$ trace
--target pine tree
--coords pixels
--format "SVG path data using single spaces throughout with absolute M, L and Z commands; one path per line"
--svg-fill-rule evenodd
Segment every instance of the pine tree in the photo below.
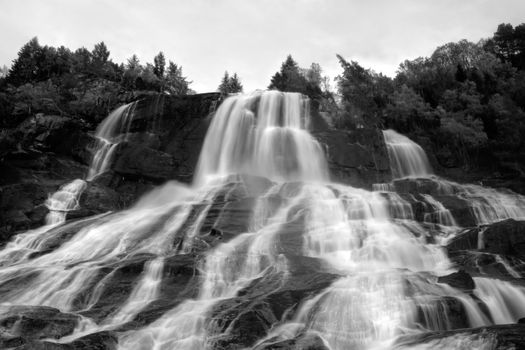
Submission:
M 94 50 L 93 48 L 92 53 L 93 62 L 96 64 L 104 64 L 109 61 L 108 60 L 110 55 L 110 53 L 106 46 L 104 42 L 102 41 L 94 46 Z
M 275 74 L 271 79 L 271 82 L 268 88 L 271 89 L 289 92 L 295 92 L 306 93 L 306 89 L 307 81 L 303 75 L 296 61 L 292 57 L 291 55 L 288 55 L 286 59 L 281 66 L 280 71 Z
M 154 73 L 158 78 L 162 78 L 164 75 L 166 62 L 165 57 L 162 51 L 160 52 L 159 52 L 157 56 L 154 57 Z
M 165 88 L 168 93 L 175 95 L 187 95 L 191 91 L 189 88 L 190 82 L 186 80 L 187 78 L 182 75 L 182 67 L 179 66 L 171 61 L 169 61 L 166 77 L 166 84 Z
M 218 91 L 223 95 L 227 95 L 229 92 L 229 87 L 230 79 L 228 71 L 225 71 L 224 75 L 219 86 L 218 87 Z
M 42 54 L 42 48 L 39 43 L 37 37 L 33 37 L 29 42 L 24 45 L 18 53 L 18 57 L 15 59 L 7 77 L 7 81 L 11 84 L 17 86 L 24 83 L 33 81 L 37 79 L 40 72 L 39 71 L 40 62 Z
M 229 76 L 229 74 L 226 70 L 218 88 L 218 91 L 223 95 L 227 95 L 231 93 L 238 93 L 243 91 L 243 87 L 240 81 L 240 79 L 236 73 L 235 72 L 233 76 Z
M 238 73 L 234 73 L 234 75 L 230 78 L 229 83 L 229 87 L 230 93 L 239 93 L 243 91 L 243 87 L 237 74 Z

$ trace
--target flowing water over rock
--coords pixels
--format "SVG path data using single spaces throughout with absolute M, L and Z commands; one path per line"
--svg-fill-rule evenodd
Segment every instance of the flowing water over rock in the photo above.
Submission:
M 412 177 L 418 177 L 432 174 L 432 170 L 426 154 L 422 148 L 407 137 L 398 133 L 391 129 L 383 131 L 383 132 L 389 155 L 392 172 L 395 178 Z
M 78 200 L 87 185 L 87 181 L 91 181 L 97 176 L 107 171 L 111 163 L 114 152 L 119 143 L 126 139 L 133 116 L 133 113 L 136 103 L 131 103 L 120 107 L 115 110 L 106 117 L 102 122 L 97 129 L 95 134 L 96 142 L 94 154 L 85 180 L 77 179 L 60 187 L 58 191 L 52 194 L 46 202 L 46 205 L 50 211 L 46 218 L 46 224 L 52 227 L 65 222 L 67 213 L 72 210 L 79 209 Z
M 119 349 L 335 349 L 366 349 L 456 347 L 493 348 L 490 340 L 467 333 L 414 345 L 404 340 L 429 332 L 512 323 L 525 316 L 525 289 L 514 283 L 518 272 L 502 281 L 482 274 L 460 285 L 451 278 L 438 281 L 438 277 L 455 276 L 457 262 L 449 258 L 444 244 L 465 234 L 462 226 L 475 226 L 509 218 L 525 218 L 524 197 L 471 185 L 461 185 L 432 176 L 424 151 L 407 138 L 390 130 L 384 133 L 397 179 L 368 191 L 330 182 L 322 145 L 310 135 L 308 100 L 296 93 L 266 92 L 227 98 L 218 109 L 209 128 L 192 187 L 170 182 L 143 196 L 132 208 L 21 234 L 0 253 L 0 299 L 5 306 L 22 305 L 47 306 L 80 315 L 73 332 L 53 342 L 68 343 L 95 334 L 115 334 Z M 96 153 L 93 168 L 104 171 L 103 159 L 111 156 L 111 148 L 129 125 L 127 106 L 106 119 L 97 133 L 105 141 Z M 483 252 L 492 243 L 477 230 L 473 248 Z

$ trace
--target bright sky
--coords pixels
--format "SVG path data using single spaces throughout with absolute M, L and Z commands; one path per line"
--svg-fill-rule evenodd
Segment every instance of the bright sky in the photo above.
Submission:
M 92 49 L 97 42 L 104 41 L 111 52 L 113 62 L 125 62 L 133 53 L 137 54 L 142 63 L 153 62 L 153 57 L 162 50 L 166 57 L 183 67 L 183 73 L 194 83 L 190 86 L 198 92 L 215 91 L 225 70 L 238 73 L 246 91 L 265 88 L 288 54 L 292 55 L 301 67 L 307 67 L 313 62 L 319 63 L 326 74 L 333 78 L 342 72 L 335 55 L 339 53 L 348 60 L 355 60 L 365 67 L 393 77 L 398 66 L 403 60 L 430 55 L 436 46 L 466 38 L 476 42 L 481 38 L 492 36 L 498 24 L 505 22 L 515 25 L 525 22 L 525 0 L 283 0 L 80 0 L 0 0 L 0 66 L 10 64 L 23 44 L 36 35 L 42 45 L 65 46 L 73 50 L 82 46 Z

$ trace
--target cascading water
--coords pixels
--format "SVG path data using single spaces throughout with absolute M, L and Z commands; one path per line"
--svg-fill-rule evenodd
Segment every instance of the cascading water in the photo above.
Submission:
M 46 224 L 53 227 L 65 222 L 68 211 L 78 209 L 78 199 L 87 186 L 87 181 L 91 181 L 97 176 L 107 171 L 111 163 L 112 157 L 118 143 L 124 139 L 129 132 L 130 127 L 136 103 L 131 103 L 120 107 L 111 112 L 102 122 L 97 129 L 95 134 L 96 142 L 94 154 L 85 180 L 80 179 L 76 179 L 71 182 L 64 185 L 56 192 L 52 194 L 46 202 L 46 205 L 50 211 L 46 218 Z
M 300 94 L 265 92 L 246 96 L 236 96 L 226 99 L 217 110 L 206 136 L 192 187 L 171 182 L 147 194 L 128 210 L 55 227 L 44 236 L 32 231 L 18 236 L 14 242 L 38 238 L 31 246 L 18 249 L 8 245 L 0 254 L 0 297 L 4 304 L 48 305 L 84 316 L 73 334 L 57 341 L 67 342 L 86 334 L 108 330 L 117 332 L 119 349 L 224 349 L 235 335 L 235 323 L 254 322 L 255 339 L 246 334 L 233 348 L 271 349 L 274 344 L 316 336 L 328 348 L 334 350 L 392 348 L 400 336 L 410 336 L 428 332 L 512 322 L 525 314 L 519 303 L 525 296 L 525 291 L 509 282 L 498 283 L 488 278 L 475 278 L 476 289 L 471 293 L 437 282 L 437 277 L 454 272 L 453 266 L 439 242 L 441 238 L 457 233 L 461 228 L 445 205 L 429 194 L 403 196 L 395 191 L 396 183 L 376 187 L 378 191 L 367 191 L 329 182 L 327 163 L 321 146 L 308 132 L 309 118 L 308 101 Z M 435 192 L 460 194 L 477 208 L 480 222 L 521 214 L 522 197 L 442 181 Z M 397 177 L 430 176 L 430 166 L 409 159 L 415 152 L 407 151 L 408 139 L 393 132 L 387 132 L 395 157 Z M 105 312 L 100 312 L 111 281 L 124 271 L 140 270 L 126 294 Z M 274 302 L 286 304 L 291 299 L 289 306 L 264 329 L 257 328 L 255 318 L 243 318 L 244 312 L 253 307 L 260 319 L 274 312 L 264 306 Z M 129 123 L 129 119 L 113 116 L 101 125 L 96 133 L 110 145 L 118 141 L 114 131 Z M 181 291 L 169 286 L 170 281 L 181 278 L 175 262 L 190 258 L 195 259 L 189 285 Z M 462 335 L 442 344 L 469 344 L 480 348 L 491 345 L 483 340 Z M 426 216 L 413 209 L 411 202 L 416 202 Z M 101 153 L 101 159 L 111 154 L 110 147 Z M 131 113 L 128 107 L 120 110 L 119 115 Z M 466 320 L 457 319 L 458 308 Z M 156 313 L 154 318 L 143 317 L 149 312 Z M 417 150 L 418 159 L 427 159 Z
M 89 181 L 93 179 L 98 175 L 108 170 L 111 163 L 112 157 L 118 143 L 124 140 L 128 136 L 136 104 L 137 103 L 131 103 L 120 107 L 115 110 L 106 118 L 103 121 L 96 130 L 95 137 L 97 141 L 96 149 L 87 175 L 87 180 Z
M 398 133 L 390 129 L 383 131 L 383 133 L 389 156 L 392 171 L 394 178 L 413 177 L 417 177 L 426 176 L 432 174 L 432 169 L 428 160 L 427 156 L 421 147 L 407 137 Z
M 308 100 L 300 94 L 294 93 L 285 94 L 275 91 L 226 99 L 214 117 L 206 138 L 198 165 L 196 179 L 198 183 L 204 183 L 208 177 L 236 173 L 254 174 L 278 181 L 328 181 L 328 170 L 321 146 L 308 132 L 309 116 Z
M 86 186 L 86 182 L 80 179 L 76 179 L 71 182 L 61 186 L 59 190 L 50 196 L 46 202 L 46 205 L 50 211 L 46 217 L 46 225 L 50 225 L 55 226 L 64 222 L 65 222 L 67 212 L 78 208 L 78 199 L 80 195 L 84 190 Z

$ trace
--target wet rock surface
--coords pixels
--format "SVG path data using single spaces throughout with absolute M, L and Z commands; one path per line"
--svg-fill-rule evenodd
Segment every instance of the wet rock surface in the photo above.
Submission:
M 381 131 L 377 129 L 358 129 L 351 131 L 344 131 L 332 129 L 325 129 L 325 130 L 313 133 L 326 148 L 326 153 L 333 181 L 342 183 L 357 187 L 371 189 L 373 183 L 382 183 L 391 181 L 391 174 L 387 149 Z
M 472 291 L 475 287 L 475 282 L 469 274 L 463 270 L 458 270 L 460 271 L 445 276 L 441 276 L 437 279 L 439 283 L 445 283 L 453 287 L 467 292 Z
M 193 231 L 191 237 L 175 234 L 153 253 L 127 254 L 129 240 L 121 244 L 127 248 L 92 268 L 98 270 L 72 302 L 75 314 L 62 313 L 53 308 L 17 306 L 0 319 L 0 347 L 23 349 L 116 349 L 120 333 L 145 328 L 185 301 L 199 298 L 202 288 L 205 257 L 220 245 L 254 230 L 253 210 L 266 200 L 274 209 L 289 201 L 300 188 L 300 183 L 290 183 L 271 194 L 266 194 L 272 183 L 264 178 L 243 175 L 234 177 L 211 199 L 192 204 L 186 221 L 181 224 L 181 232 Z M 91 180 L 79 198 L 79 208 L 68 212 L 68 222 L 47 232 L 47 238 L 29 257 L 42 257 L 60 249 L 73 236 L 82 234 L 92 225 L 108 222 L 122 213 L 102 214 L 129 207 L 141 195 L 155 186 L 171 179 L 189 182 L 195 170 L 197 159 L 217 96 L 208 95 L 177 97 L 162 96 L 148 97 L 138 102 L 129 133 L 116 150 L 111 169 Z M 278 326 L 291 320 L 304 302 L 322 293 L 341 277 L 318 258 L 304 256 L 305 221 L 310 214 L 301 204 L 289 210 L 272 242 L 277 259 L 255 279 L 234 294 L 215 302 L 200 325 L 211 336 L 210 345 L 215 349 L 239 349 L 254 346 Z M 19 149 L 3 153 L 1 167 L 5 170 L 0 180 L 0 208 L 3 239 L 8 239 L 14 232 L 40 226 L 49 210 L 42 204 L 49 195 L 70 179 L 85 177 L 96 140 L 85 126 L 54 116 L 39 116 L 20 127 L 19 132 L 24 135 Z M 438 213 L 425 200 L 424 194 L 430 195 L 448 210 L 459 226 L 469 227 L 447 244 L 448 253 L 460 271 L 436 279 L 470 296 L 476 286 L 471 276 L 485 275 L 510 279 L 509 271 L 498 259 L 501 255 L 516 270 L 525 249 L 525 222 L 508 220 L 476 228 L 476 218 L 469 201 L 458 195 L 455 188 L 442 188 L 436 179 L 397 179 L 392 185 L 411 210 L 417 225 L 428 228 L 428 236 L 416 235 L 415 239 L 431 243 L 438 242 L 431 230 L 439 221 Z M 388 183 L 392 177 L 385 145 L 380 130 L 365 129 L 346 132 L 316 125 L 315 135 L 325 147 L 334 181 L 370 189 L 373 183 Z M 157 257 L 157 253 L 163 257 L 159 295 L 129 320 L 110 331 L 98 331 L 66 343 L 53 343 L 45 338 L 59 338 L 72 333 L 81 315 L 99 323 L 113 316 L 131 296 L 149 263 Z M 424 311 L 430 305 L 446 315 L 448 328 L 461 329 L 470 326 L 467 312 L 459 297 L 429 294 L 415 309 L 417 327 L 439 329 Z M 289 339 L 275 338 L 265 339 L 255 349 L 329 349 L 321 337 L 301 331 Z M 516 326 L 486 327 L 484 331 L 468 330 L 471 334 L 491 334 L 504 344 L 521 344 L 520 328 Z M 169 231 L 174 225 L 171 211 L 160 218 L 135 245 L 148 241 L 150 232 Z M 12 289 L 32 281 L 37 271 L 5 282 L 0 288 L 0 295 L 8 295 Z M 426 333 L 408 342 L 423 344 L 458 334 L 453 332 Z M 248 262 L 240 258 L 252 253 L 241 245 L 226 258 L 240 269 Z M 408 297 L 418 296 L 420 285 L 413 284 Z M 359 232 L 359 244 L 364 244 L 366 234 Z M 118 234 L 124 235 L 135 228 L 131 225 Z M 433 274 L 425 284 L 437 282 Z M 396 219 L 408 219 L 400 214 Z M 204 220 L 194 225 L 202 215 Z
M 438 348 L 443 349 L 463 347 L 470 347 L 476 344 L 480 345 L 488 346 L 492 349 L 498 350 L 521 349 L 525 348 L 525 324 L 511 324 L 507 325 L 500 325 L 470 329 L 466 330 L 462 329 L 452 331 L 434 332 L 425 333 L 420 335 L 403 337 L 397 342 L 400 349 L 426 345 L 426 348 Z
M 508 219 L 502 221 L 476 228 L 465 230 L 447 244 L 447 249 L 451 252 L 462 250 L 479 250 L 483 252 L 519 258 L 525 257 L 525 221 L 520 221 L 512 219 Z
M 317 259 L 307 258 L 298 256 L 291 261 L 289 278 L 277 272 L 270 273 L 255 281 L 249 286 L 239 292 L 237 297 L 225 300 L 217 304 L 213 307 L 207 327 L 210 334 L 216 334 L 213 346 L 219 349 L 225 348 L 238 349 L 253 346 L 256 341 L 267 335 L 270 329 L 279 323 L 289 321 L 303 301 L 314 296 L 332 284 L 340 276 L 332 273 L 325 272 Z M 276 347 L 280 350 L 283 346 L 293 344 L 286 342 Z M 309 342 L 301 341 L 302 346 Z M 272 347 L 263 347 L 263 349 L 272 349 Z M 321 343 L 314 342 L 316 346 Z
M 508 219 L 488 226 L 482 236 L 484 251 L 497 254 L 516 257 L 521 259 L 525 258 L 525 221 L 517 221 L 512 219 Z
M 192 176 L 209 121 L 206 117 L 216 108 L 220 94 L 211 93 L 191 96 L 147 96 L 138 102 L 131 128 L 132 134 L 119 148 L 119 152 L 113 161 L 114 169 L 103 181 L 95 180 L 96 184 L 88 185 L 86 192 L 81 199 L 81 209 L 70 213 L 69 218 L 77 218 L 127 207 L 143 193 L 159 183 L 172 179 L 189 182 Z M 15 232 L 41 226 L 48 209 L 43 205 L 49 194 L 53 193 L 61 186 L 76 178 L 83 179 L 87 174 L 87 167 L 91 162 L 97 141 L 93 136 L 94 131 L 80 121 L 70 117 L 38 114 L 27 119 L 14 129 L 6 131 L 1 138 L 2 149 L 0 153 L 0 240 L 5 243 Z

